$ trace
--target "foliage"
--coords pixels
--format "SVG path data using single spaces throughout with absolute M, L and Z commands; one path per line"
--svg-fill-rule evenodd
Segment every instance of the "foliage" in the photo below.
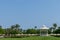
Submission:
M 40 29 L 35 30 L 38 32 L 35 34 L 40 34 Z
M 55 22 L 53 25 L 54 32 L 56 30 L 57 26 L 57 24 Z
M 0 26 L 0 34 L 4 34 L 4 28 L 3 30 L 2 26 Z
M 59 28 L 55 30 L 54 33 L 56 34 L 60 34 L 60 27 L 57 27 Z
M 25 32 L 28 34 L 36 34 L 38 32 L 34 29 L 29 29 Z
M 40 34 L 40 29 L 37 29 L 37 25 L 36 27 L 35 25 L 33 29 L 22 30 L 22 27 L 21 29 L 19 24 L 14 24 L 16 25 L 13 25 L 9 28 L 3 29 L 1 25 L 0 28 L 0 34 L 6 34 L 7 36 L 7 33 L 9 37 L 10 34 L 16 35 L 14 34 L 22 34 L 20 33 L 27 34 Z M 60 34 L 60 27 L 59 27 L 58 26 L 55 22 L 53 25 L 53 27 L 50 27 L 48 31 L 49 34 L 51 34 L 52 29 L 54 29 L 53 33 L 58 34 Z M 57 27 L 58 27 L 58 29 L 56 29 Z
M 33 27 L 36 29 L 37 27 L 38 26 Z
M 13 25 L 9 28 L 5 29 L 5 34 L 8 38 L 9 36 L 14 37 L 12 36 L 16 37 L 15 33 L 16 34 L 20 34 L 22 30 L 21 28 L 20 30 L 20 25 L 18 24 L 14 24 L 16 25 Z

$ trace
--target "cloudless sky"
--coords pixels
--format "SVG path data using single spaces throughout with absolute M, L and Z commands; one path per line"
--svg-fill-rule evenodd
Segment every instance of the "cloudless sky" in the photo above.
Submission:
M 58 23 L 56 24 L 60 25 L 60 0 L 0 0 L 0 25 L 2 25 L 4 29 L 5 28 L 12 26 L 10 25 L 16 24 L 20 24 L 21 26 L 21 28 L 25 29 L 30 28 L 34 28 L 34 26 L 37 26 L 39 29 L 42 25 L 46 24 L 45 25 L 49 27 L 52 26 L 53 23 Z

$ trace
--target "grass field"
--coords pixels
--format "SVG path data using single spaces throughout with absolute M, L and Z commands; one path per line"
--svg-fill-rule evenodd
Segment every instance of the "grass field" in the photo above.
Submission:
M 0 40 L 60 40 L 60 38 L 58 37 L 46 37 L 34 36 L 36 37 L 32 37 L 20 38 L 0 38 Z

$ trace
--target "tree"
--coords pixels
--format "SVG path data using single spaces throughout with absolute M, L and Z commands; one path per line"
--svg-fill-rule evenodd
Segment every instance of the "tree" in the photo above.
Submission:
M 4 29 L 3 31 L 2 26 L 0 26 L 0 34 L 3 34 L 4 33 Z
M 57 24 L 55 22 L 53 25 L 53 30 L 55 31 L 57 27 Z
M 10 36 L 17 36 L 14 34 L 20 34 L 22 32 L 19 30 L 23 30 L 19 28 L 21 26 L 18 24 L 14 24 L 16 25 L 12 25 L 11 28 L 9 28 L 5 29 L 5 34 L 8 36 L 12 35 Z
M 26 32 L 28 34 L 36 34 L 38 32 L 34 29 L 27 29 Z
M 27 34 L 27 31 L 25 30 L 23 30 L 23 34 Z
M 20 27 L 19 29 L 20 25 L 18 24 L 14 24 L 16 25 L 12 25 L 11 28 L 11 32 L 12 34 L 16 34 L 20 33 Z
M 37 27 L 38 26 L 33 27 L 36 29 Z
M 15 27 L 17 30 L 19 29 L 20 25 L 18 24 L 16 24 Z
M 20 25 L 18 24 L 14 24 L 16 25 L 12 25 L 11 28 L 12 29 L 16 29 L 16 30 L 20 29 Z
M 56 34 L 60 34 L 60 27 L 53 32 Z
M 12 25 L 11 28 L 11 30 L 14 30 L 15 29 L 15 25 Z
M 11 30 L 10 28 L 3 29 L 5 30 L 5 35 L 10 36 L 11 32 L 10 34 Z
M 51 33 L 53 33 L 53 29 L 55 28 L 51 27 L 50 27 L 48 31 L 49 35 Z
M 35 30 L 37 31 L 37 34 L 40 34 L 40 29 Z

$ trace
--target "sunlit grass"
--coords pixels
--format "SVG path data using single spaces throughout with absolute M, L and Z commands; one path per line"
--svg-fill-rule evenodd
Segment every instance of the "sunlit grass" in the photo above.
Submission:
M 22 38 L 0 38 L 0 40 L 60 40 L 60 38 L 56 37 L 50 37 L 52 36 L 48 37 L 49 36 L 45 37 L 35 36 L 36 37 L 32 36 L 34 37 L 30 37 Z

